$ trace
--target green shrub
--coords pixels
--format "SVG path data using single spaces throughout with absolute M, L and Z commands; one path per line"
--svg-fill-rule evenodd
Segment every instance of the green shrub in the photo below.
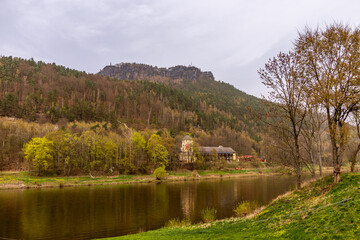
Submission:
M 167 224 L 165 225 L 168 227 L 181 227 L 191 225 L 191 223 L 190 219 L 186 218 L 186 219 L 181 220 L 177 218 L 175 218 L 170 220 L 169 220 Z
M 203 222 L 208 223 L 206 222 L 214 221 L 216 218 L 217 210 L 213 208 L 207 208 L 209 207 L 205 208 L 207 209 L 201 210 L 201 217 L 203 221 Z
M 153 175 L 157 178 L 155 179 L 159 180 L 163 179 L 166 175 L 166 172 L 164 164 L 163 166 L 159 167 L 158 168 L 154 170 Z
M 258 206 L 257 202 L 253 201 L 254 202 L 245 201 L 241 201 L 235 206 L 233 210 L 236 215 L 236 216 L 241 217 L 245 217 L 245 216 L 254 212 Z

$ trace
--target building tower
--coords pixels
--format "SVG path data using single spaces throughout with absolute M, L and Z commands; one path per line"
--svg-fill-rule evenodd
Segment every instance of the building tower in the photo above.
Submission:
M 182 143 L 180 157 L 180 161 L 186 162 L 188 163 L 193 161 L 193 156 L 192 158 L 193 152 L 193 139 L 188 135 L 187 135 L 182 139 Z

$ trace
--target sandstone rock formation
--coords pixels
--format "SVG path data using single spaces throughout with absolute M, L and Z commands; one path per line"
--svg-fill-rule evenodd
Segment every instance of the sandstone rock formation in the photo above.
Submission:
M 194 80 L 198 80 L 204 78 L 214 80 L 214 77 L 212 73 L 208 71 L 202 72 L 200 69 L 193 66 L 182 66 L 180 65 L 168 68 L 160 68 L 144 64 L 130 63 L 119 63 L 121 64 L 109 65 L 103 68 L 98 74 L 105 76 L 114 77 L 118 79 L 125 80 L 150 80 L 154 78 L 161 78 L 174 80 L 185 79 Z

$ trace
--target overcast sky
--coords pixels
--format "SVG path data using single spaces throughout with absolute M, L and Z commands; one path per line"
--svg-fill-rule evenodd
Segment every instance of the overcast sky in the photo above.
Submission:
M 0 0 L 0 55 L 30 58 L 58 64 L 95 74 L 106 65 L 124 62 L 132 62 L 143 63 L 161 67 L 168 67 L 178 65 L 192 65 L 200 68 L 204 71 L 212 71 L 216 79 L 229 83 L 249 94 L 260 97 L 268 91 L 262 85 L 257 73 L 258 69 L 264 66 L 268 59 L 275 56 L 279 51 L 289 51 L 298 32 L 306 26 L 315 27 L 338 21 L 354 26 L 360 24 L 360 2 L 355 0 L 247 0 L 112 0 L 104 1 L 86 0 L 33 0 Z

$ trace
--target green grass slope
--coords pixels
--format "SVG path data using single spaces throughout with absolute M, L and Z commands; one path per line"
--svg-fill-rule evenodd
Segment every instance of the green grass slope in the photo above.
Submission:
M 229 219 L 208 224 L 201 224 L 189 226 L 181 228 L 167 228 L 131 235 L 114 238 L 111 239 L 154 239 L 158 240 L 165 239 L 360 239 L 360 173 L 354 173 L 352 174 L 344 174 L 343 179 L 340 183 L 334 186 L 331 177 L 327 177 L 311 183 L 301 189 L 280 197 L 251 219 Z

